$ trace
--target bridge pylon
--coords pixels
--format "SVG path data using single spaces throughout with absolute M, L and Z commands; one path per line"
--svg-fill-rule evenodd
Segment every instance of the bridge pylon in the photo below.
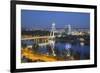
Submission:
M 55 23 L 53 23 L 52 26 L 50 34 L 50 39 L 49 43 L 50 43 L 53 55 L 54 56 L 56 56 L 54 49 L 55 47 Z

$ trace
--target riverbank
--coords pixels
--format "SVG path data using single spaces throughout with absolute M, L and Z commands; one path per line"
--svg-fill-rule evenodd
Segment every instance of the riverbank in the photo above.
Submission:
M 75 58 L 73 56 L 69 56 L 65 58 L 58 58 L 57 56 L 53 56 L 44 54 L 40 54 L 35 52 L 30 49 L 26 48 L 25 48 L 21 50 L 21 54 L 22 58 L 24 58 L 28 60 L 30 62 L 49 62 L 60 61 L 73 60 Z M 23 64 L 23 61 L 22 62 Z

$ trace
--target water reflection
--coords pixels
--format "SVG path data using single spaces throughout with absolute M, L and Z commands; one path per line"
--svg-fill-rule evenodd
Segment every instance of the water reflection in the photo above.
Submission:
M 65 58 L 69 56 L 74 56 L 76 60 L 77 59 L 84 60 L 85 59 L 89 59 L 90 57 L 90 46 L 89 45 L 85 45 L 84 42 L 79 43 L 75 44 L 67 43 L 55 42 L 55 46 L 52 48 L 54 48 L 54 51 L 56 55 L 58 58 L 61 57 Z M 38 44 L 36 47 L 36 44 L 34 48 L 37 48 L 34 50 L 41 54 L 49 55 L 53 55 L 51 54 L 53 53 L 51 48 L 53 47 L 51 45 L 38 46 Z M 32 45 L 35 43 L 30 40 L 30 42 L 28 41 L 22 41 L 23 44 L 28 44 L 25 46 L 29 45 L 27 46 Z
M 65 49 L 67 52 L 67 56 L 70 56 L 71 52 L 70 54 L 71 50 L 70 52 L 71 46 L 71 44 L 67 43 L 65 45 Z
M 85 45 L 84 42 L 80 42 L 80 45 L 83 46 Z

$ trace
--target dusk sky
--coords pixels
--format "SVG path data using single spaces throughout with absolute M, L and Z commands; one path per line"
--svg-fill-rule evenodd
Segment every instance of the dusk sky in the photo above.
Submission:
M 69 23 L 72 27 L 85 28 L 89 28 L 90 26 L 90 14 L 88 13 L 82 13 L 76 12 L 78 13 L 74 12 L 61 12 L 49 11 L 45 11 L 31 10 L 21 10 L 21 22 L 22 28 L 28 28 L 26 29 L 35 28 L 39 28 L 37 29 L 44 28 L 51 28 L 53 22 L 54 23 L 56 24 L 56 28 L 64 28 L 66 24 L 67 26 Z

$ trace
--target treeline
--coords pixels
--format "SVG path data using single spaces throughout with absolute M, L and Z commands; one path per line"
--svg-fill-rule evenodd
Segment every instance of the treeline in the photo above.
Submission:
M 65 42 L 63 43 L 67 42 L 72 44 L 76 44 L 82 42 L 86 43 L 84 44 L 86 45 L 90 45 L 90 35 L 84 35 L 80 36 L 72 35 L 67 35 L 64 37 L 56 37 L 56 42 L 63 42 L 61 43 Z M 85 39 L 82 41 L 80 41 L 80 37 L 81 38 Z
M 32 31 L 22 31 L 22 33 L 20 34 L 25 35 L 33 35 L 31 36 L 39 35 L 41 36 L 45 35 L 49 35 L 50 32 L 48 31 L 39 30 L 36 30 Z

